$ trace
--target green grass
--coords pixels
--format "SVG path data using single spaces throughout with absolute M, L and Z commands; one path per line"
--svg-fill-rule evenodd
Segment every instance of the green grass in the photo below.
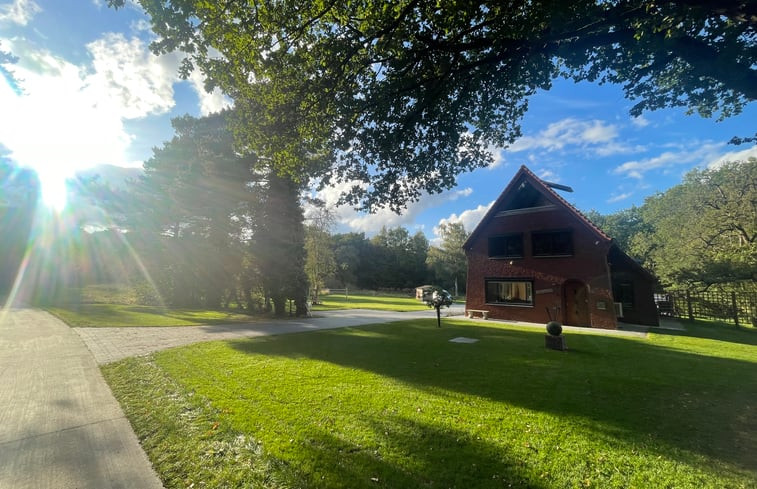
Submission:
M 74 304 L 64 306 L 48 307 L 47 311 L 58 317 L 72 327 L 127 327 L 150 326 L 188 326 L 212 324 L 249 323 L 258 320 L 254 317 L 242 314 L 225 311 L 185 309 L 166 309 L 156 306 L 127 305 L 121 304 Z
M 396 311 L 402 312 L 409 311 L 425 310 L 429 308 L 422 302 L 412 297 L 357 295 L 348 295 L 345 299 L 344 295 L 333 294 L 335 295 L 324 295 L 320 297 L 320 303 L 313 306 L 313 311 L 318 311 L 342 309 L 366 309 Z
M 532 488 L 755 488 L 757 479 L 757 331 L 724 329 L 719 333 L 693 325 L 689 334 L 653 334 L 647 339 L 568 333 L 569 353 L 545 350 L 543 332 L 497 324 L 447 320 L 438 330 L 433 319 L 236 341 L 203 343 L 106 365 L 103 371 L 166 487 L 457 488 L 527 487 Z M 447 341 L 457 335 L 478 338 L 476 344 L 457 344 Z

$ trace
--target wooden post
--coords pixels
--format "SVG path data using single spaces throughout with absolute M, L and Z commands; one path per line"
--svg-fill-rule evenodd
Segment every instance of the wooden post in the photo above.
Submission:
M 693 309 L 692 307 L 690 291 L 688 289 L 686 292 L 687 310 L 689 318 L 689 320 L 694 321 Z
M 733 314 L 734 320 L 737 327 L 739 326 L 739 312 L 736 297 L 736 293 L 732 291 L 731 294 L 731 299 Z
M 436 306 L 437 318 L 437 327 L 439 328 L 441 327 L 440 318 L 440 307 L 442 306 Z

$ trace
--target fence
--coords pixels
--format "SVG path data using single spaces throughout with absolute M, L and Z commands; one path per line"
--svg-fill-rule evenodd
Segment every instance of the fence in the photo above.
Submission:
M 751 325 L 757 327 L 757 293 L 737 292 L 716 292 L 674 291 L 661 294 L 654 294 L 660 316 L 664 316 L 688 319 L 711 319 L 732 322 L 738 325 Z

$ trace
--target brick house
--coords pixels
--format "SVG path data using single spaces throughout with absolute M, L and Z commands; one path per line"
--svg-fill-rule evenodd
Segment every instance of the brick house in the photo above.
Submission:
M 656 279 L 626 254 L 603 232 L 553 189 L 571 190 L 567 187 L 542 181 L 523 165 L 463 245 L 468 263 L 466 311 L 479 311 L 491 318 L 546 323 L 551 316 L 563 324 L 616 329 L 619 322 L 657 326 L 659 322 L 652 292 Z

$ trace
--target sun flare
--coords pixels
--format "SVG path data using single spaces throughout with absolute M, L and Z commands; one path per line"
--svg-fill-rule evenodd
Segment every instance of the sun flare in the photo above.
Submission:
M 59 169 L 53 169 L 41 167 L 35 168 L 40 182 L 41 202 L 49 209 L 59 212 L 65 208 L 67 201 L 67 187 L 66 182 L 68 175 Z

